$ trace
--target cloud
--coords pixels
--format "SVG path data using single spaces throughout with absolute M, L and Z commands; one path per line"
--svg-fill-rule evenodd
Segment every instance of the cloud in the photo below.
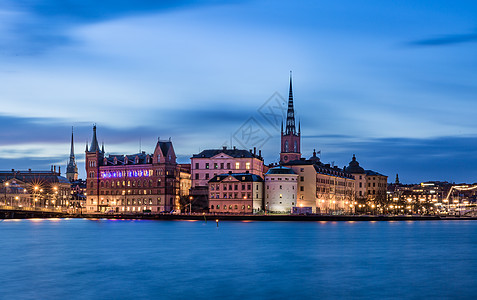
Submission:
M 30 55 L 41 54 L 48 50 L 58 46 L 66 45 L 78 42 L 68 34 L 72 27 L 85 24 L 103 22 L 113 19 L 143 14 L 148 14 L 218 4 L 218 1 L 167 0 L 153 1 L 147 0 L 125 1 L 109 0 L 95 1 L 91 0 L 75 1 L 51 0 L 7 0 L 0 4 L 0 14 L 3 23 L 0 27 L 2 38 L 0 45 L 2 49 L 0 54 L 19 55 Z
M 425 47 L 430 46 L 428 47 L 437 46 L 447 46 L 466 43 L 470 43 L 477 42 L 477 33 L 471 33 L 467 34 L 456 34 L 442 35 L 431 38 L 424 39 L 412 41 L 407 44 L 413 46 Z

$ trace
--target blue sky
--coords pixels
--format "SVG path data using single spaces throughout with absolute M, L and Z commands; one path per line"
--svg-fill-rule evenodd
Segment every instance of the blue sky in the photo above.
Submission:
M 293 70 L 295 108 L 302 125 L 302 153 L 309 157 L 314 149 L 321 150 L 322 160 L 344 167 L 355 153 L 363 167 L 388 175 L 391 182 L 398 172 L 403 182 L 438 180 L 457 182 L 476 182 L 477 132 L 477 3 L 473 1 L 316 1 L 101 1 L 5 0 L 0 3 L 0 160 L 1 169 L 47 169 L 53 164 L 65 166 L 68 155 L 71 126 L 75 126 L 75 146 L 80 169 L 80 175 L 84 175 L 84 146 L 91 137 L 92 124 L 97 123 L 99 140 L 104 141 L 107 152 L 128 154 L 142 150 L 152 152 L 157 138 L 171 138 L 181 162 L 203 149 L 230 145 L 231 137 L 251 118 L 260 124 L 269 138 L 259 145 L 267 163 L 276 162 L 279 156 L 279 131 L 261 119 L 259 109 L 275 92 L 287 96 L 289 70 Z

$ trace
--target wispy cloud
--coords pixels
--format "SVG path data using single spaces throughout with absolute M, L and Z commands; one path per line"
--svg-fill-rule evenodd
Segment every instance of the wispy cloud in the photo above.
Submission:
M 0 54 L 19 55 L 31 55 L 44 53 L 48 49 L 77 42 L 68 33 L 71 28 L 75 26 L 106 21 L 117 18 L 126 17 L 142 14 L 147 14 L 170 11 L 180 9 L 187 9 L 202 6 L 219 4 L 218 1 L 209 0 L 205 1 L 184 0 L 174 1 L 165 0 L 157 1 L 142 0 L 134 1 L 123 1 L 109 0 L 95 1 L 91 0 L 75 1 L 51 0 L 4 0 L 0 5 L 0 15 L 3 23 L 0 27 L 0 31 L 4 31 L 0 45 L 2 49 Z
M 430 46 L 428 47 L 437 46 L 449 46 L 459 44 L 468 43 L 472 43 L 477 42 L 477 33 L 469 33 L 465 34 L 453 34 L 441 35 L 433 37 L 412 41 L 407 44 L 413 46 L 423 47 Z

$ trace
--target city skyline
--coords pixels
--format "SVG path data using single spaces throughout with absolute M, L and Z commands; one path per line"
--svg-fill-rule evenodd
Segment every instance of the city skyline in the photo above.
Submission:
M 450 6 L 446 1 L 428 1 L 418 4 L 408 1 L 392 4 L 373 2 L 364 7 L 351 2 L 293 4 L 262 1 L 238 1 L 225 5 L 213 1 L 197 2 L 193 1 L 112 5 L 109 1 L 99 6 L 87 1 L 80 6 L 63 6 L 57 1 L 30 2 L 8 1 L 0 5 L 0 14 L 5 21 L 0 30 L 2 44 L 0 78 L 2 107 L 0 114 L 1 135 L 0 162 L 4 169 L 48 169 L 53 163 L 65 170 L 69 155 L 71 126 L 75 126 L 75 150 L 80 176 L 84 178 L 84 146 L 91 137 L 91 124 L 98 123 L 98 138 L 105 143 L 106 153 L 133 154 L 142 149 L 150 154 L 158 137 L 173 139 L 179 162 L 185 163 L 202 149 L 217 148 L 230 143 L 231 136 L 250 118 L 260 119 L 259 108 L 277 92 L 286 99 L 289 69 L 293 71 L 296 112 L 302 126 L 302 154 L 310 158 L 314 148 L 322 153 L 322 161 L 344 167 L 355 153 L 363 168 L 378 170 L 392 180 L 398 172 L 401 180 L 407 183 L 431 180 L 472 183 L 476 181 L 473 174 L 477 132 L 473 119 L 477 87 L 475 83 L 475 4 L 467 0 Z M 270 139 L 261 147 L 266 164 L 279 161 L 280 131 L 267 124 Z

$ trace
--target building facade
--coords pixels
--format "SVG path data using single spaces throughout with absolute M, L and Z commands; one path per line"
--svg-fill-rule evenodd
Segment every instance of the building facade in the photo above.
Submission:
M 265 211 L 275 213 L 291 213 L 293 208 L 296 207 L 297 200 L 298 176 L 291 168 L 287 168 L 279 165 L 278 167 L 270 168 L 264 176 L 264 203 Z
M 213 213 L 234 213 L 238 214 L 243 213 L 255 213 L 263 210 L 263 179 L 259 175 L 247 173 L 232 173 L 216 175 L 208 182 L 209 198 L 209 211 Z
M 27 171 L 14 170 L 8 171 L 0 171 L 0 181 L 1 183 L 0 196 L 2 200 L 0 202 L 9 206 L 20 207 L 42 208 L 50 210 L 66 210 L 70 205 L 70 184 L 66 177 L 61 176 L 60 168 L 56 169 L 56 166 L 52 166 L 50 171 L 35 171 L 30 169 Z
M 223 147 L 222 149 L 215 149 L 205 150 L 191 157 L 191 167 L 192 187 L 208 187 L 208 181 L 217 175 L 231 172 L 234 173 L 249 173 L 263 177 L 263 167 L 264 169 L 263 159 L 261 156 L 261 151 L 257 154 L 256 149 L 248 151 L 240 149 Z
M 354 213 L 355 209 L 355 186 L 354 177 L 338 167 L 321 163 L 315 152 L 312 157 L 307 160 L 303 159 L 292 161 L 285 165 L 293 170 L 298 176 L 297 203 L 297 207 L 311 207 L 312 212 L 316 213 L 335 214 L 347 214 Z
M 104 144 L 101 150 L 97 141 L 96 126 L 94 126 L 91 146 L 86 151 L 87 196 L 86 207 L 87 212 L 141 213 L 155 213 L 174 210 L 179 204 L 179 168 L 176 162 L 176 157 L 171 140 L 166 141 L 158 140 L 154 152 L 148 155 L 144 152 L 128 155 L 105 155 Z

